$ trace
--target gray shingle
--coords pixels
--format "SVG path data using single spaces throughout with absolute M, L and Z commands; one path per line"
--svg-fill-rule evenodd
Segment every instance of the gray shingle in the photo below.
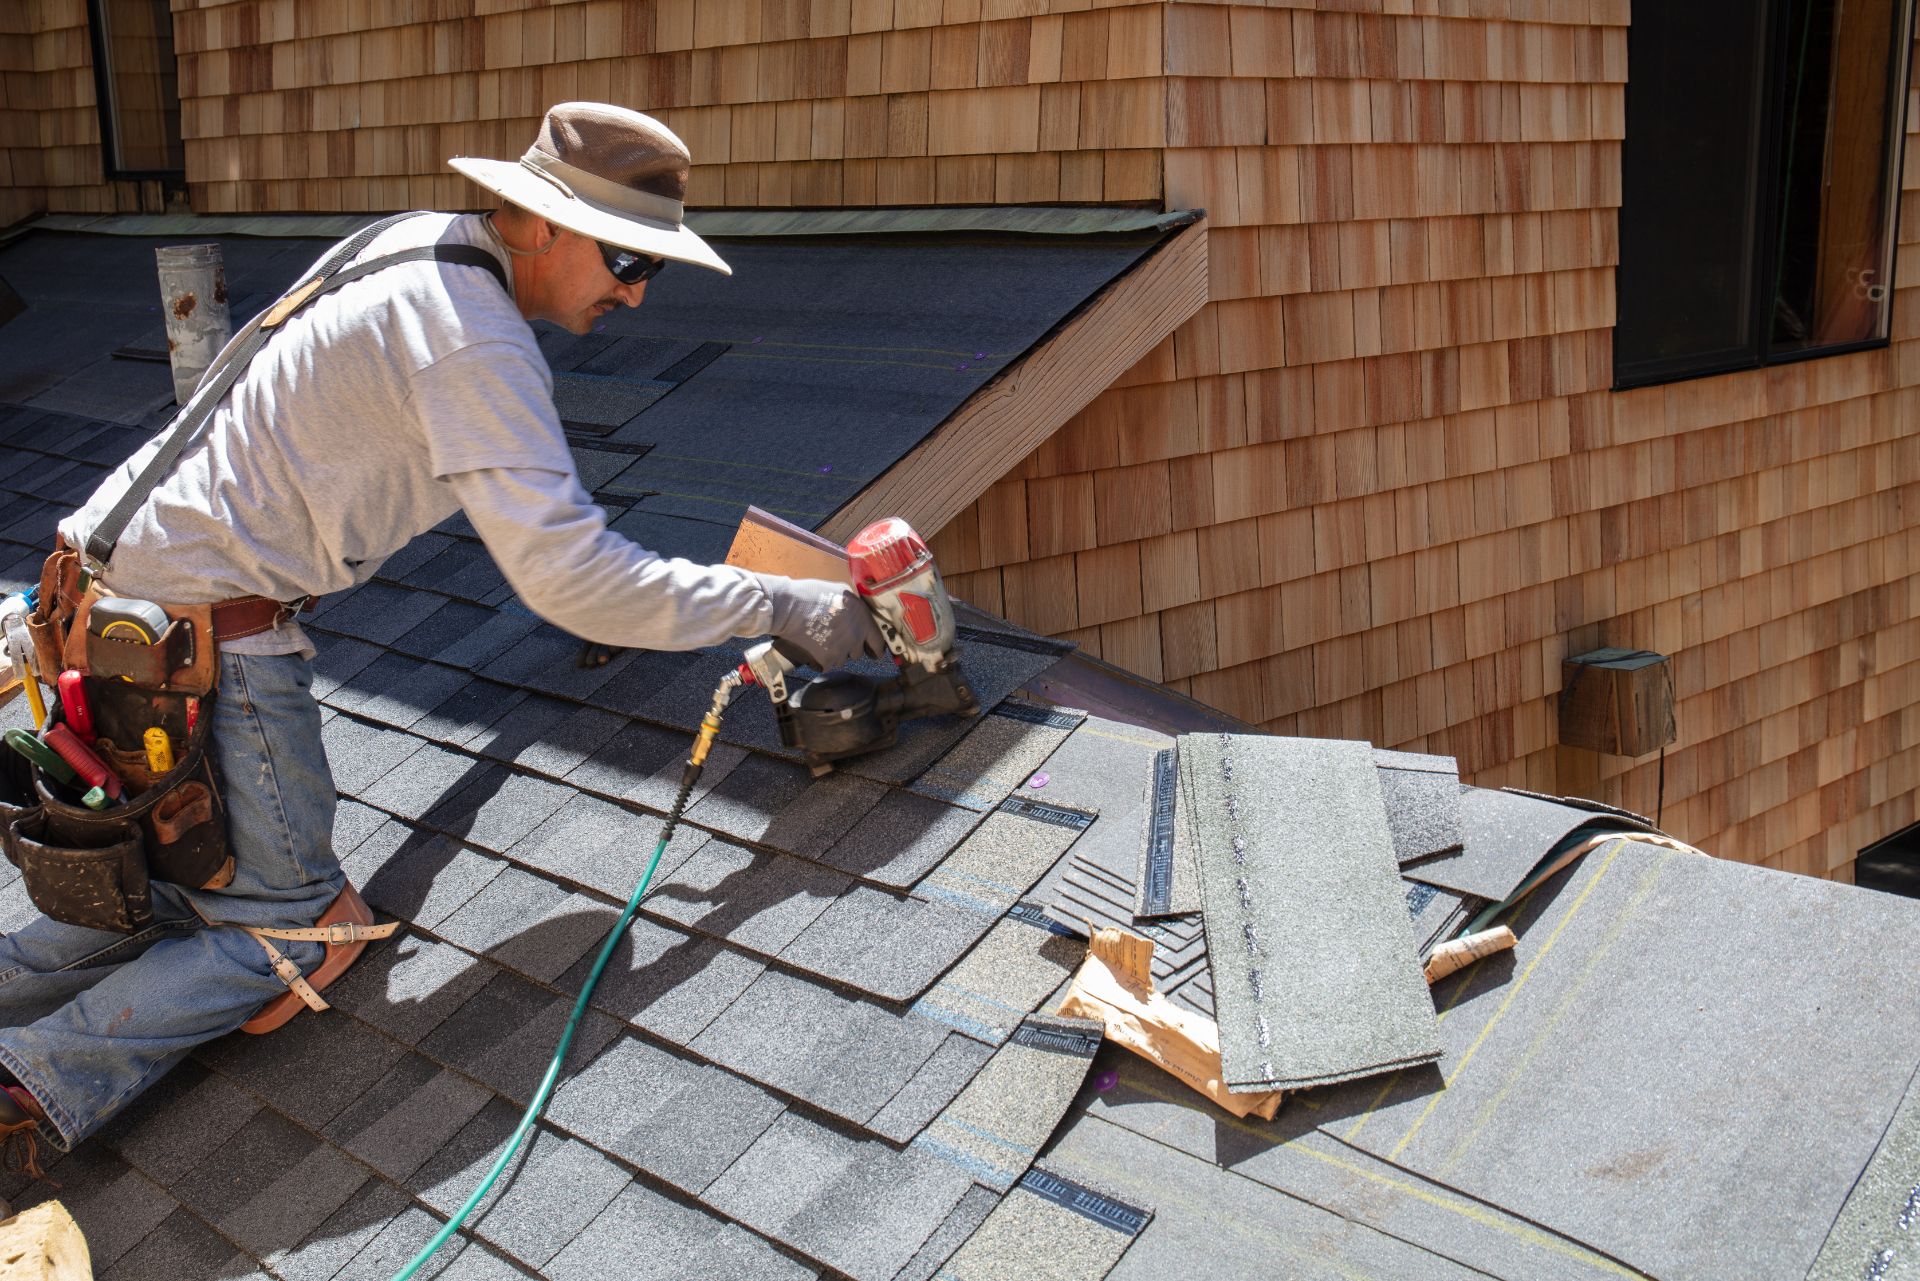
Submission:
M 896 1281 L 932 1281 L 944 1262 L 979 1229 L 1001 1198 L 984 1187 L 975 1186 L 967 1191 L 938 1228 L 897 1276 Z
M 466 849 L 443 835 L 419 831 L 394 820 L 376 831 L 342 864 L 347 874 L 373 908 L 431 930 L 491 881 L 507 864 Z
M 793 762 L 755 753 L 748 756 L 686 813 L 689 821 L 744 841 L 760 841 L 773 823 L 773 817 L 801 797 L 814 782 L 807 768 Z
M 931 764 L 911 786 L 913 791 L 981 812 L 992 809 L 1014 789 L 1025 783 L 1067 738 L 1072 729 L 1049 723 L 1036 723 L 1005 714 L 991 714 L 981 718 L 962 741 Z
M 322 1128 L 384 1075 L 405 1051 L 398 1043 L 356 1020 L 298 1016 L 267 1039 L 237 1032 L 202 1046 L 195 1054 L 210 1066 L 226 1074 L 293 1119 L 316 1130 Z M 313 1063 L 323 1060 L 331 1064 L 327 1072 L 315 1073 Z
M 868 1128 L 893 1142 L 904 1144 L 915 1136 L 944 1108 L 950 1103 L 994 1054 L 990 1046 L 955 1031 L 949 1035 L 902 1089 L 868 1123 Z
M 764 963 L 711 939 L 690 935 L 642 916 L 635 919 L 619 943 L 591 1000 L 592 1005 L 678 1046 L 686 1046 L 765 971 Z M 583 957 L 557 984 L 564 990 L 576 993 L 594 959 L 592 954 Z
M 677 769 L 685 760 L 692 746 L 690 737 L 651 725 L 637 722 L 626 725 L 586 760 L 567 773 L 566 781 L 576 787 L 623 799 L 633 799 L 630 793 L 643 787 L 650 788 L 654 774 L 667 766 Z
M 585 641 L 558 628 L 542 625 L 480 669 L 486 677 L 582 701 L 635 661 L 631 652 L 623 652 L 601 666 L 583 667 L 579 661 Z
M 389 819 L 387 815 L 373 808 L 351 800 L 341 800 L 337 803 L 332 836 L 332 848 L 336 857 L 344 860 L 369 836 Z
M 781 854 L 767 854 L 714 838 L 668 875 L 658 879 L 644 906 L 648 913 L 768 956 L 775 955 L 821 914 L 852 883 L 840 873 Z
M 697 660 L 697 653 L 634 650 L 632 661 L 588 695 L 585 701 L 624 716 L 638 715 L 641 707 L 666 685 L 681 679 L 681 674 Z
M 373 945 L 325 995 L 331 1004 L 408 1045 L 416 1044 L 483 987 L 498 968 L 450 945 L 404 932 L 385 942 Z
M 1420 972 L 1371 747 L 1352 741 L 1207 734 L 1181 739 L 1181 763 L 1194 801 L 1206 926 L 1220 1030 L 1224 1079 L 1229 1087 L 1305 1088 L 1432 1061 L 1442 1052 L 1431 996 Z
M 533 695 L 468 742 L 468 749 L 555 779 L 564 776 L 607 743 L 626 723 L 619 717 L 605 711 Z
M 438 932 L 451 941 L 538 980 L 551 983 L 585 953 L 593 949 L 617 919 L 618 911 L 599 901 L 570 891 L 516 868 L 509 867 L 438 927 Z
M 420 592 L 378 581 L 365 583 L 345 594 L 318 617 L 318 625 L 325 630 L 385 647 L 422 622 L 439 608 L 442 598 L 429 592 Z
M 460 1130 L 493 1095 L 466 1079 L 416 1054 L 400 1059 L 385 1076 L 327 1126 L 326 1136 L 389 1178 L 401 1182 Z
M 699 1209 L 635 1182 L 624 1188 L 542 1271 L 553 1281 L 603 1281 L 612 1276 L 632 1281 L 662 1281 L 694 1275 L 686 1268 L 722 1227 L 722 1221 Z
M 570 788 L 536 777 L 510 773 L 494 765 L 431 809 L 422 821 L 470 843 L 495 852 L 504 852 L 560 809 L 573 793 Z
M 14 1214 L 54 1198 L 64 1205 L 82 1230 L 95 1273 L 104 1271 L 131 1250 L 178 1208 L 179 1203 L 152 1179 L 130 1167 L 125 1161 L 100 1145 L 81 1144 L 59 1164 L 57 1188 L 49 1183 L 37 1183 L 12 1200 L 11 1210 Z
M 575 794 L 558 811 L 506 852 L 509 859 L 599 891 L 624 903 L 647 866 L 665 821 L 658 816 L 639 813 L 593 795 Z M 668 877 L 711 838 L 699 829 L 682 825 L 676 831 L 654 874 L 656 884 Z
M 257 1255 L 273 1249 L 291 1247 L 341 1206 L 363 1184 L 370 1171 L 275 1112 L 262 1110 L 224 1144 L 174 1185 L 173 1191 L 188 1206 Z
M 170 1185 L 199 1164 L 247 1124 L 263 1105 L 224 1077 L 190 1059 L 180 1064 L 105 1125 L 98 1137 L 137 1168 L 160 1183 Z
M 344 794 L 357 797 L 411 757 L 424 745 L 422 741 L 404 732 L 362 722 L 344 714 L 327 721 L 322 728 L 322 740 L 337 789 Z
M 333 708 L 404 729 L 414 725 L 433 708 L 472 680 L 465 671 L 388 652 L 344 683 L 326 700 Z
M 875 1114 L 914 1074 L 946 1036 L 938 1023 L 888 1010 L 868 1001 L 852 1000 L 806 980 L 778 971 L 767 971 L 694 1041 L 693 1050 L 754 1080 L 861 1124 Z
M 1084 1184 L 1071 1183 L 1051 1173 L 1035 1170 L 1028 1180 L 1002 1199 L 938 1274 L 963 1281 L 1092 1281 L 1108 1276 L 1150 1219 L 1150 1213 Z M 1349 1269 L 1322 1272 L 1312 1265 L 1310 1247 L 1288 1258 L 1285 1272 L 1271 1273 L 1271 1253 L 1240 1243 L 1237 1276 L 1272 1275 L 1314 1278 L 1358 1275 Z M 1226 1276 L 1213 1253 L 1204 1247 L 1192 1251 L 1191 1258 L 1207 1260 L 1191 1275 Z M 1427 1273 L 1401 1272 L 1392 1275 L 1413 1276 Z M 1125 1229 L 1115 1227 L 1114 1220 L 1124 1221 Z M 1236 1236 L 1229 1227 L 1222 1235 Z
M 343 683 L 375 660 L 383 652 L 376 646 L 348 638 L 316 636 L 316 655 L 313 661 L 313 678 L 311 691 L 315 699 L 324 700 Z
M 448 543 L 440 553 L 403 577 L 407 586 L 428 588 L 446 595 L 484 605 L 498 604 L 510 593 L 505 580 L 482 543 L 461 538 Z
M 176 1210 L 100 1276 L 100 1281 L 149 1281 L 153 1278 L 204 1278 L 215 1281 L 246 1277 L 252 1270 L 253 1261 L 238 1253 L 233 1245 L 185 1209 Z
M 984 936 L 992 924 L 992 918 L 942 902 L 910 898 L 885 926 L 876 930 L 864 947 L 854 945 L 839 954 L 835 962 L 820 969 L 824 975 L 889 1001 L 908 1002 L 924 992 Z
M 360 795 L 363 801 L 406 819 L 418 821 L 430 810 L 486 774 L 491 767 L 485 762 L 432 743 L 423 743 L 413 755 Z
M 417 657 L 434 659 L 470 670 L 510 643 L 511 637 L 504 636 L 497 619 L 506 619 L 509 625 L 520 631 L 532 630 L 535 620 L 462 600 L 452 600 L 442 597 L 440 607 L 391 643 L 393 649 Z M 476 638 L 485 635 L 490 626 L 498 640 L 497 646 L 485 647 L 476 644 Z
M 1374 750 L 1373 757 L 1378 768 L 1396 857 L 1402 865 L 1461 845 L 1460 788 L 1456 765 L 1453 757 Z
M 707 1192 L 705 1200 L 731 1217 L 861 1281 L 887 1281 L 905 1266 L 965 1193 L 972 1181 L 956 1167 L 911 1148 L 899 1150 L 877 1140 L 861 1139 L 788 1112 Z
M 498 654 L 518 643 L 540 624 L 536 617 L 511 603 L 484 610 L 484 617 L 476 615 L 468 629 L 430 656 L 442 662 L 472 670 L 480 668 Z M 447 606 L 435 617 L 435 621 L 455 606 Z
M 469 747 L 492 726 L 529 698 L 523 691 L 474 678 L 434 707 L 410 728 L 416 734 L 452 746 Z
M 388 1221 L 336 1274 L 340 1281 L 355 1281 L 359 1278 L 382 1278 L 394 1276 L 439 1230 L 445 1220 L 409 1203 Z M 416 1274 L 417 1278 L 435 1281 L 452 1281 L 454 1267 L 467 1252 L 480 1253 L 484 1248 L 456 1232 Z
M 1541 798 L 1503 790 L 1464 788 L 1460 798 L 1460 820 L 1464 844 L 1461 849 L 1418 862 L 1409 872 L 1424 882 L 1497 903 L 1513 892 L 1551 848 L 1579 827 L 1599 831 L 1641 829 L 1636 821 L 1619 815 L 1597 813 Z
M 698 1195 L 768 1128 L 784 1110 L 783 1102 L 739 1076 L 627 1035 L 616 1040 L 558 1090 L 546 1115 L 552 1124 L 578 1135 L 691 1194 Z
M 578 1140 L 561 1140 L 552 1132 L 539 1128 L 530 1139 L 532 1150 L 522 1170 L 505 1192 L 469 1220 L 476 1235 L 498 1246 L 503 1252 L 536 1268 L 546 1263 L 589 1223 L 630 1183 L 632 1176 Z
M 1079 837 L 1081 830 L 997 809 L 916 886 L 916 894 L 994 919 L 1007 910 L 1061 858 Z
M 1032 1015 L 1020 1023 L 1006 1043 L 913 1141 L 914 1145 L 955 1163 L 984 1185 L 1004 1194 L 1026 1171 L 1072 1102 L 1103 1039 L 1099 1022 Z
M 422 1052 L 523 1103 L 530 1099 L 560 1039 L 574 999 L 559 996 L 502 971 L 420 1043 Z M 580 1023 L 563 1068 L 563 1076 L 589 1061 L 617 1032 L 617 1023 L 589 1009 Z
M 1008 917 L 997 923 L 974 949 L 912 1006 L 922 1017 L 943 1022 L 979 1040 L 996 1046 L 1006 1039 L 1015 1024 L 1069 978 L 1085 956 L 1085 945 L 1079 939 Z
M 410 1204 L 410 1198 L 401 1190 L 377 1179 L 370 1179 L 326 1221 L 295 1247 L 273 1251 L 266 1260 L 280 1281 L 331 1281 Z

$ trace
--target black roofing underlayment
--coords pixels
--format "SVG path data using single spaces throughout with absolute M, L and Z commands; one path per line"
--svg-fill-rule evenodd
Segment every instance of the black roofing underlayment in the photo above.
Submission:
M 451 1278 L 864 1278 L 969 1281 L 1313 1277 L 1902 1277 L 1920 1260 L 1920 1147 L 1911 1096 L 1920 1050 L 1920 912 L 1910 902 L 1635 843 L 1630 830 L 1545 883 L 1510 914 L 1521 944 L 1436 986 L 1439 1062 L 1290 1095 L 1273 1123 L 1234 1119 L 1085 1025 L 1046 1014 L 1083 954 L 1083 922 L 1131 928 L 1155 940 L 1154 982 L 1177 1003 L 1212 1017 L 1217 999 L 1198 892 L 1206 825 L 1179 789 L 1173 737 L 1018 695 L 1060 652 L 995 621 L 967 633 L 964 657 L 989 714 L 910 725 L 899 744 L 816 781 L 775 740 L 765 703 L 742 694 L 649 899 L 613 957 L 545 1117 L 515 1171 L 423 1275 Z M 205 1046 L 51 1172 L 89 1237 L 97 1276 L 361 1280 L 392 1275 L 474 1187 L 531 1094 L 598 945 L 657 836 L 695 720 L 738 646 L 692 655 L 627 652 L 600 669 L 574 667 L 578 643 L 522 610 L 465 521 L 455 517 L 311 616 L 327 743 L 341 792 L 335 846 L 378 913 L 408 922 L 329 991 L 333 1012 Z M 763 489 L 637 428 L 654 422 L 700 436 L 695 393 L 710 377 L 739 441 L 834 443 L 791 413 L 751 349 L 834 323 L 833 271 L 859 272 L 844 242 L 801 294 L 755 296 L 738 332 L 546 334 L 542 343 L 579 405 L 569 429 L 584 476 L 623 531 L 664 550 L 717 560 L 732 532 L 721 498 L 808 510 L 880 454 L 868 436 L 805 476 L 769 471 Z M 109 353 L 159 346 L 157 319 L 123 282 L 150 279 L 151 241 L 35 235 L 0 249 L 0 269 L 41 312 L 0 330 L 0 589 L 30 582 L 58 517 L 165 418 L 166 366 Z M 1639 820 L 1549 798 L 1460 788 L 1446 759 L 1362 752 L 1382 827 L 1373 840 L 1408 938 L 1420 957 L 1515 888 L 1560 840 Z M 228 240 L 230 284 L 242 317 L 314 256 L 312 241 Z M 797 376 L 794 406 L 844 394 L 831 357 Z M 34 919 L 16 872 L 0 868 L 0 932 Z M 897 375 L 961 394 L 968 369 Z M 56 1193 L 5 1178 L 18 1206 Z M 637 318 L 669 316 L 667 283 Z M 625 397 L 649 407 L 610 427 Z

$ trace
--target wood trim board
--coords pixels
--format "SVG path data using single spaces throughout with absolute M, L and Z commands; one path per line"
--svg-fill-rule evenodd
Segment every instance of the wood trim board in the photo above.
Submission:
M 866 524 L 884 516 L 902 516 L 925 537 L 931 537 L 1196 312 L 1208 301 L 1207 220 L 1202 218 L 1173 237 L 1107 287 L 997 379 L 975 393 L 932 434 L 828 518 L 818 532 L 842 543 Z

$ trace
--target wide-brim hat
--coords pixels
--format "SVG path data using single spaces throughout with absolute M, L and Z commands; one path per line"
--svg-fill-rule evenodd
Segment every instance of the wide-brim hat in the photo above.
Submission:
M 685 144 L 670 130 L 646 114 L 609 104 L 572 102 L 554 105 L 546 114 L 536 141 L 517 162 L 473 157 L 451 157 L 450 166 L 509 202 L 583 236 L 641 253 L 695 265 L 730 275 L 730 266 L 699 236 L 684 225 L 684 197 L 691 159 Z

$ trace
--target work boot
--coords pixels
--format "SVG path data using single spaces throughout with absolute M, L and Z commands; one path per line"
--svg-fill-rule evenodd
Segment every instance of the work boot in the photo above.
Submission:
M 24 1087 L 14 1085 L 0 1088 L 0 1162 L 8 1170 L 26 1172 L 31 1178 L 50 1181 L 38 1161 L 38 1126 L 49 1124 L 45 1113 L 33 1097 Z

